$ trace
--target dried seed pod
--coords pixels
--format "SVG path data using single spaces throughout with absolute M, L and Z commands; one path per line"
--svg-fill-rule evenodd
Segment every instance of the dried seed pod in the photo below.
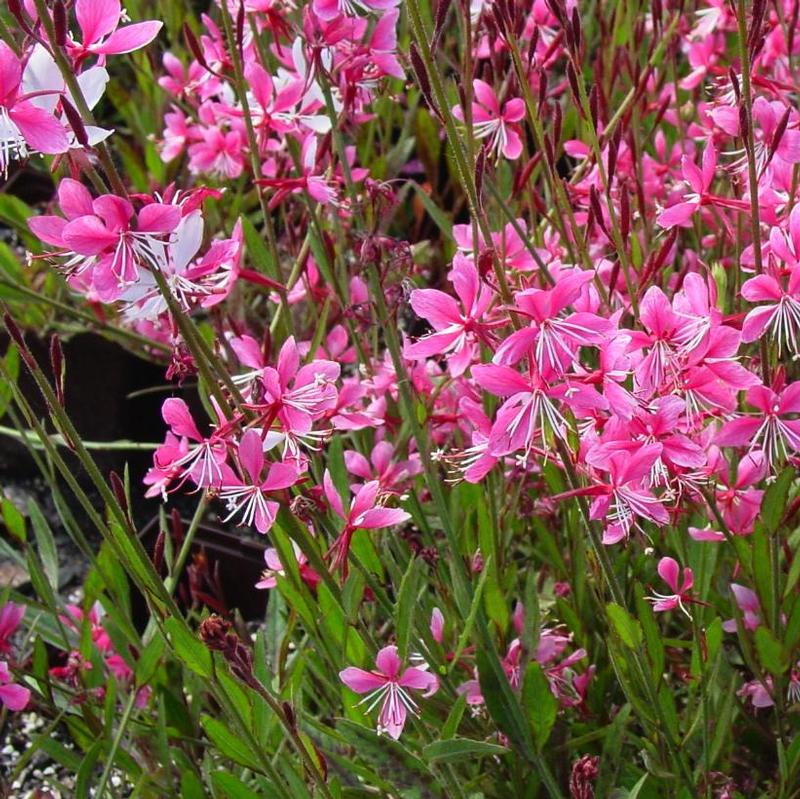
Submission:
M 53 20 L 55 36 L 55 44 L 59 47 L 65 47 L 67 39 L 67 20 L 66 9 L 63 0 L 56 0 L 53 6 Z
M 736 73 L 733 68 L 729 68 L 728 74 L 734 93 L 737 105 L 741 102 L 741 94 L 739 81 Z
M 242 51 L 244 39 L 244 32 L 245 12 L 244 3 L 240 0 L 239 6 L 237 11 L 236 24 L 236 44 L 240 51 Z
M 482 209 L 483 205 L 482 198 L 482 191 L 487 159 L 487 146 L 485 143 L 481 148 L 477 156 L 475 168 L 475 182 L 477 198 L 479 209 Z
M 419 53 L 415 43 L 412 42 L 409 49 L 409 56 L 412 68 L 426 102 L 431 111 L 442 121 L 441 115 L 433 99 L 429 77 L 423 60 Z
M 563 118 L 563 114 L 560 103 L 556 102 L 553 109 L 553 132 L 552 134 L 554 144 L 557 150 L 561 140 Z
M 52 334 L 50 341 L 50 359 L 56 396 L 59 403 L 63 408 L 65 404 L 65 376 L 66 372 L 62 346 L 59 338 L 57 334 Z
M 791 108 L 787 107 L 777 126 L 776 127 L 769 145 L 768 158 L 767 163 L 769 163 L 777 150 L 786 131 L 791 114 Z
M 109 481 L 116 500 L 126 515 L 126 517 L 129 513 L 129 506 L 127 497 L 127 493 L 125 489 L 124 482 L 116 472 L 112 470 L 109 473 Z
M 90 145 L 88 135 L 82 117 L 65 95 L 62 95 L 61 100 L 62 108 L 69 124 L 75 134 L 77 142 L 84 148 L 88 148 Z
M 593 84 L 590 90 L 589 97 L 589 106 L 592 124 L 595 130 L 598 130 L 599 114 L 599 96 L 597 84 Z
M 448 14 L 451 5 L 450 0 L 439 0 L 436 7 L 434 30 L 430 48 L 433 55 L 438 47 Z
M 581 99 L 578 81 L 578 76 L 571 62 L 568 61 L 566 71 L 571 91 L 578 110 L 582 117 L 584 116 L 581 103 Z
M 151 559 L 156 572 L 160 574 L 163 564 L 164 551 L 166 535 L 164 530 L 160 530 L 155 543 Z
M 580 16 L 577 5 L 573 8 L 572 15 L 571 26 L 575 49 L 575 55 L 579 57 L 581 49 L 582 37 Z
M 623 242 L 627 245 L 629 237 L 632 222 L 629 196 L 627 191 L 623 189 L 620 198 L 620 231 Z
M 739 117 L 740 135 L 746 143 L 749 141 L 749 127 L 747 114 L 747 110 L 744 104 L 741 104 L 739 108 Z

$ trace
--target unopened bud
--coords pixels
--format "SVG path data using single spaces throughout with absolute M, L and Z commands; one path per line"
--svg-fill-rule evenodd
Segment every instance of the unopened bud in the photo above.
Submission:
M 66 96 L 61 96 L 61 102 L 64 113 L 75 135 L 77 142 L 84 148 L 89 148 L 89 139 L 82 117 Z
M 63 0 L 55 0 L 53 7 L 53 20 L 55 36 L 55 44 L 59 47 L 63 47 L 66 45 L 67 33 L 67 19 L 65 6 Z

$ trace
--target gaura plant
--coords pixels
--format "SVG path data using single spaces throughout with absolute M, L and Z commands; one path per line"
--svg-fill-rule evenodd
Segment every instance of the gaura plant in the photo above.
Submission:
M 7 349 L 0 362 L 2 435 L 21 441 L 43 474 L 58 519 L 4 496 L 2 553 L 28 576 L 0 597 L 0 724 L 13 731 L 29 718 L 41 725 L 3 765 L 9 793 L 107 797 L 423 797 L 722 798 L 800 796 L 800 500 L 796 470 L 800 454 L 800 223 L 799 2 L 499 0 L 225 0 L 209 3 L 96 0 L 13 0 L 0 14 L 0 219 L 11 235 L 0 247 L 0 278 Z M 90 330 L 159 367 L 160 441 L 105 441 L 77 426 L 66 398 L 72 372 L 61 341 Z M 239 588 L 267 601 L 265 615 L 245 620 L 226 600 L 226 587 L 198 536 L 210 521 L 252 545 L 260 577 Z M 80 550 L 87 572 L 75 597 L 63 589 L 54 523 Z M 96 451 L 149 450 L 152 465 L 103 472 Z M 17 195 L 33 174 L 49 188 L 32 206 Z M 31 764 L 56 764 L 33 786 Z M 157 517 L 153 542 L 141 534 L 147 517 Z M 49 365 L 34 338 L 50 334 Z

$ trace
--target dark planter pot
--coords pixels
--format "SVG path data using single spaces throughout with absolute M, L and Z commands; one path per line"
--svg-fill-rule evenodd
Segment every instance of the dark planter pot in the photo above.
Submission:
M 232 533 L 208 523 L 201 523 L 198 528 L 176 594 L 179 604 L 186 608 L 198 601 L 225 615 L 237 611 L 245 621 L 263 620 L 267 605 L 267 592 L 254 587 L 264 569 L 264 557 L 267 541 L 247 537 L 246 533 Z M 158 518 L 156 516 L 138 535 L 149 554 L 154 551 L 159 530 Z M 135 622 L 143 626 L 147 619 L 146 605 L 142 596 L 136 595 L 133 606 Z M 183 530 L 187 530 L 190 523 L 188 519 L 182 519 Z

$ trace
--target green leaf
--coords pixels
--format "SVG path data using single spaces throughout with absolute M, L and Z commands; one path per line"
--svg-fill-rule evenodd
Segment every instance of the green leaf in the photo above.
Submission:
M 750 538 L 751 544 L 751 562 L 756 591 L 762 604 L 765 618 L 769 619 L 773 618 L 774 604 L 773 581 L 776 577 L 772 573 L 769 545 L 769 537 L 763 524 L 759 522 L 755 526 L 754 532 Z
M 547 743 L 556 720 L 558 711 L 558 701 L 551 691 L 550 684 L 548 679 L 539 663 L 532 661 L 527 665 L 522 688 L 522 701 L 533 729 L 534 739 L 539 750 Z
M 35 548 L 30 547 L 26 549 L 27 556 L 26 560 L 27 570 L 34 590 L 43 603 L 53 612 L 56 607 L 56 595 L 51 582 L 44 572 L 40 559 L 37 557 Z
M 441 140 L 439 136 L 439 129 L 432 116 L 426 109 L 421 108 L 417 110 L 416 120 L 416 140 L 420 158 L 424 166 L 429 180 L 433 183 L 438 172 L 439 163 L 441 152 Z
M 637 596 L 636 600 L 637 614 L 642 627 L 647 649 L 652 665 L 652 674 L 653 682 L 658 682 L 664 670 L 665 654 L 662 634 L 656 622 L 652 608 L 642 595 L 641 588 L 637 586 Z
M 24 516 L 11 501 L 7 499 L 3 499 L 0 505 L 2 509 L 2 515 L 7 531 L 15 538 L 23 543 L 27 540 L 27 534 Z
M 40 245 L 38 239 L 32 235 L 28 227 L 27 221 L 34 211 L 24 202 L 11 194 L 0 194 L 0 221 L 12 228 L 23 238 L 27 248 L 36 252 L 40 251 Z
M 781 675 L 789 668 L 789 659 L 783 647 L 768 628 L 762 625 L 755 630 L 755 643 L 759 661 L 764 668 L 776 677 Z
M 461 633 L 458 639 L 451 663 L 450 672 L 454 671 L 458 665 L 461 653 L 469 640 L 481 603 L 481 598 L 486 581 L 490 571 L 488 567 L 489 563 L 485 564 L 474 593 L 469 611 Z
M 784 641 L 785 645 L 789 651 L 793 650 L 800 639 L 800 598 L 795 598 L 794 603 L 790 612 L 784 635 Z
M 623 608 L 617 604 L 612 602 L 607 605 L 607 613 L 617 633 L 622 641 L 629 649 L 634 650 L 639 649 L 643 642 L 643 631 L 640 623 L 635 619 Z
M 420 561 L 412 556 L 407 569 L 402 579 L 399 589 L 395 615 L 396 631 L 398 652 L 401 660 L 405 660 L 407 655 L 409 642 L 414 614 L 418 612 L 417 603 L 417 598 L 419 591 L 419 582 L 421 574 Z
M 256 230 L 252 223 L 246 216 L 241 217 L 243 235 L 249 262 L 255 267 L 256 271 L 263 273 L 273 279 L 278 279 L 277 267 L 262 237 Z
M 510 750 L 503 746 L 496 744 L 462 738 L 454 738 L 447 740 L 438 741 L 423 747 L 423 754 L 429 762 L 451 762 L 479 757 L 502 755 L 507 754 Z
M 531 758 L 535 755 L 530 728 L 523 714 L 517 698 L 511 688 L 496 649 L 487 635 L 476 652 L 480 688 L 490 715 L 500 730 L 506 734 L 515 748 Z
M 440 734 L 442 740 L 454 738 L 464 714 L 467 704 L 466 697 L 464 694 L 460 694 L 452 707 L 445 723 L 442 728 Z
M 88 750 L 85 755 L 76 775 L 75 790 L 75 796 L 79 799 L 88 799 L 90 795 L 89 790 L 95 780 L 93 779 L 96 765 L 104 744 L 102 739 L 95 742 Z
M 158 667 L 165 647 L 165 640 L 157 631 L 141 652 L 137 661 L 135 670 L 136 682 L 138 686 L 149 684 L 152 679 L 153 675 Z
M 628 795 L 627 799 L 637 799 L 645 783 L 649 776 L 646 772 L 639 780 L 636 784 L 630 791 Z
M 439 229 L 448 239 L 452 239 L 452 224 L 442 211 L 418 183 L 411 181 L 411 184 L 415 190 L 420 201 L 428 214 L 436 224 Z
M 722 620 L 718 616 L 708 627 L 705 632 L 706 643 L 708 662 L 713 663 L 720 648 L 723 637 Z
M 232 733 L 229 725 L 208 715 L 202 715 L 201 720 L 201 726 L 210 740 L 219 750 L 221 754 L 250 769 L 261 772 L 261 768 L 257 754 L 250 746 Z
M 206 795 L 204 787 L 202 782 L 195 772 L 190 770 L 182 772 L 180 786 L 182 799 L 205 799 Z
M 270 799 L 277 794 L 272 791 L 266 791 L 262 788 L 257 793 L 249 788 L 240 780 L 228 772 L 219 771 L 211 773 L 211 780 L 214 788 L 220 791 L 229 799 Z
M 10 345 L 4 357 L 4 364 L 11 380 L 16 383 L 19 375 L 20 363 L 19 351 L 16 346 Z M 5 414 L 13 394 L 11 385 L 5 380 L 0 385 L 0 418 Z
M 54 590 L 58 591 L 58 573 L 59 569 L 57 552 L 52 532 L 38 505 L 31 500 L 28 504 L 28 511 L 35 537 L 38 550 L 38 554 L 48 581 Z
M 343 503 L 346 510 L 349 506 L 350 502 L 350 480 L 344 457 L 343 444 L 343 440 L 341 436 L 335 436 L 329 445 L 327 452 L 326 463 L 334 485 Z
M 213 674 L 211 653 L 199 639 L 188 629 L 184 623 L 175 618 L 168 618 L 164 623 L 171 643 L 176 654 L 182 663 L 201 677 L 208 678 Z
M 626 733 L 626 728 L 633 709 L 631 703 L 626 703 L 620 709 L 610 724 L 605 728 L 606 732 L 600 760 L 600 773 L 595 792 L 598 797 L 609 795 L 611 786 L 615 783 L 617 772 L 621 765 L 620 753 Z
M 796 475 L 796 470 L 790 467 L 785 469 L 767 489 L 761 507 L 761 520 L 767 533 L 774 533 L 778 528 L 786 509 L 789 490 Z

